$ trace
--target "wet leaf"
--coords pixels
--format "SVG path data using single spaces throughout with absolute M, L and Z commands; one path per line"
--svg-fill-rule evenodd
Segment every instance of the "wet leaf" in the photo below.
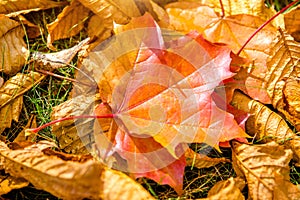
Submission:
M 232 145 L 233 154 L 232 156 L 233 162 L 233 166 L 238 176 L 246 178 L 248 185 L 248 193 L 251 199 L 257 200 L 261 199 L 265 200 L 270 199 L 277 199 L 276 194 L 274 191 L 278 186 L 279 182 L 275 181 L 279 178 L 285 181 L 290 181 L 289 172 L 289 163 L 292 157 L 292 151 L 286 148 L 282 145 L 272 142 L 266 144 L 258 145 L 253 145 L 241 144 L 237 142 L 233 142 Z
M 0 52 L 0 67 L 1 65 L 0 71 L 10 75 L 17 73 L 22 67 L 25 63 L 26 60 L 29 55 L 29 53 L 27 49 L 27 46 L 24 41 L 23 38 L 25 34 L 21 24 L 15 21 L 10 19 L 4 15 L 0 14 L 0 22 L 1 26 L 0 31 L 0 45 L 1 43 Z
M 0 89 L 0 116 L 2 120 L 1 119 L 0 126 L 0 133 L 2 133 L 3 132 L 5 128 L 9 128 L 11 125 L 12 120 L 17 121 L 18 121 L 19 116 L 22 108 L 23 99 L 22 95 L 36 84 L 40 82 L 45 76 L 40 74 L 36 72 L 31 72 L 27 74 L 25 74 L 19 73 L 8 80 L 4 84 Z

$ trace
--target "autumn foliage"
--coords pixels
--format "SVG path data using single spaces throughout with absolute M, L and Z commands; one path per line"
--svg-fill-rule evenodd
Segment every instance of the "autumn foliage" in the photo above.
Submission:
M 13 128 L 13 121 L 17 122 L 23 110 L 23 96 L 50 75 L 72 81 L 73 87 L 68 100 L 53 108 L 51 115 L 52 122 L 37 128 L 33 114 L 24 129 L 13 141 L 6 139 L 0 142 L 0 168 L 7 173 L 9 178 L 0 175 L 0 194 L 8 194 L 11 190 L 25 187 L 30 183 L 62 199 L 155 199 L 140 183 L 143 178 L 151 179 L 160 185 L 169 185 L 177 196 L 196 198 L 184 188 L 184 177 L 187 167 L 206 168 L 222 163 L 232 163 L 236 176 L 217 183 L 211 188 L 206 199 L 244 199 L 242 192 L 247 184 L 249 199 L 300 199 L 300 190 L 290 182 L 290 162 L 299 167 L 300 155 L 299 151 L 300 143 L 296 132 L 300 131 L 299 70 L 300 57 L 299 30 L 290 24 L 298 25 L 299 6 L 295 6 L 298 1 L 289 4 L 294 8 L 284 13 L 279 12 L 274 20 L 268 21 L 277 12 L 264 6 L 264 1 L 218 1 L 210 0 L 198 2 L 180 1 L 165 2 L 148 0 L 108 1 L 73 0 L 69 2 L 35 1 L 18 0 L 5 2 L 0 5 L 0 36 L 1 72 L 6 75 L 0 78 L 0 134 L 5 135 L 7 130 Z M 42 28 L 25 18 L 34 11 L 62 8 L 56 19 L 46 25 L 46 46 L 52 53 L 30 50 L 24 38 L 44 38 Z M 232 158 L 211 158 L 194 148 L 195 144 L 204 144 L 220 153 L 222 148 L 231 148 Z M 84 36 L 72 47 L 57 51 L 56 41 L 77 36 L 84 32 Z M 52 124 L 51 134 L 56 137 L 56 142 L 48 141 L 37 132 Z M 62 77 L 54 73 L 63 67 L 76 69 L 74 78 Z M 268 22 L 263 29 L 259 29 L 264 22 Z M 76 67 L 71 64 L 76 56 Z

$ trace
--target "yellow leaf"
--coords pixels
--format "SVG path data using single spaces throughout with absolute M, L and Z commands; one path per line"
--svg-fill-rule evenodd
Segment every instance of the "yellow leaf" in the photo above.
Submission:
M 4 15 L 0 14 L 0 25 L 1 23 L 0 32 L 0 67 L 1 65 L 0 71 L 10 75 L 17 73 L 22 67 L 24 65 L 29 53 L 27 49 L 27 46 L 23 40 L 24 34 L 25 36 L 24 31 L 22 27 L 19 23 L 15 21 L 10 19 Z
M 32 87 L 36 84 L 40 82 L 45 76 L 40 74 L 36 72 L 30 72 L 29 74 L 25 74 L 19 73 L 8 80 L 4 84 L 0 89 L 0 114 L 2 121 L 1 119 L 0 126 L 0 133 L 2 133 L 5 128 L 9 128 L 11 125 L 11 121 L 13 120 L 18 121 L 19 116 L 22 108 L 22 104 L 23 100 L 22 95 Z

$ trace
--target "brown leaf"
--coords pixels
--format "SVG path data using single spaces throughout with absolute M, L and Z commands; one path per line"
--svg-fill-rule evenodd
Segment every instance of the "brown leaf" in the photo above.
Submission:
M 293 36 L 296 41 L 300 42 L 300 5 L 298 5 L 298 6 L 294 8 L 287 13 L 284 14 L 284 19 L 286 27 L 287 32 Z
M 286 149 L 283 145 L 280 145 L 274 142 L 269 143 L 261 145 L 255 145 L 241 144 L 234 141 L 232 144 L 233 155 L 232 156 L 233 162 L 233 166 L 238 175 L 246 178 L 248 185 L 248 192 L 250 199 L 257 200 L 261 199 L 265 200 L 270 199 L 274 199 L 275 197 L 274 191 L 278 185 L 276 181 L 278 177 L 286 181 L 290 181 L 289 172 L 289 163 L 292 157 L 292 152 L 290 149 Z
M 63 2 L 56 2 L 49 0 L 15 0 L 13 1 L 1 1 L 0 10 L 0 14 L 9 14 L 9 16 L 16 16 L 20 14 L 24 14 L 28 13 L 32 11 L 36 11 L 44 9 L 47 9 L 60 6 L 66 4 Z
M 10 192 L 11 190 L 18 189 L 25 187 L 29 185 L 29 182 L 23 178 L 18 178 L 8 175 L 0 175 L 0 195 L 6 194 Z
M 79 2 L 77 0 L 73 0 L 70 5 L 65 7 L 63 11 L 60 13 L 55 21 L 47 25 L 48 32 L 49 34 L 47 38 L 47 45 L 49 49 L 55 50 L 55 47 L 52 46 L 53 41 L 60 39 L 67 38 L 75 35 L 79 33 L 84 27 L 85 21 L 89 18 L 90 12 L 90 10 L 84 6 Z
M 25 132 L 26 129 L 35 128 L 37 127 L 36 118 L 36 116 L 35 115 L 31 115 L 31 116 L 27 123 L 24 127 L 23 129 L 17 136 L 14 140 L 14 142 L 29 141 L 33 141 L 36 136 L 36 134 L 32 135 L 26 135 Z
M 200 200 L 232 200 L 234 199 L 243 200 L 246 198 L 242 195 L 241 190 L 244 188 L 245 184 L 244 180 L 243 180 L 240 178 L 236 178 L 230 177 L 232 178 L 218 182 L 212 187 L 208 193 L 208 197 L 207 198 L 197 199 Z
M 49 53 L 35 52 L 32 54 L 30 62 L 34 62 L 34 68 L 38 70 L 45 70 L 52 71 L 59 68 L 63 67 L 69 64 L 78 52 L 85 46 L 89 43 L 90 39 L 86 38 L 76 45 L 70 48 L 62 50 L 58 52 L 54 53 Z
M 208 168 L 212 166 L 214 166 L 220 163 L 229 162 L 231 161 L 225 158 L 211 158 L 205 155 L 200 154 L 195 152 L 191 149 L 187 149 L 185 153 L 186 163 L 187 166 L 190 166 L 200 168 Z
M 59 123 L 56 123 L 53 127 L 52 133 L 56 135 L 60 148 L 65 151 L 70 153 L 77 154 L 85 154 L 90 152 L 95 141 L 93 135 L 93 130 L 92 128 L 94 123 L 94 119 L 90 118 L 86 119 L 77 120 L 74 125 L 74 121 L 72 120 L 63 121 Z M 94 109 L 95 104 L 93 96 L 87 97 L 83 95 L 73 98 L 53 108 L 51 115 L 51 119 L 53 120 L 71 116 L 87 115 L 92 113 Z
M 45 155 L 43 151 L 52 144 L 46 141 L 32 145 L 24 149 L 14 150 L 10 150 L 4 143 L 0 142 L 0 160 L 2 165 L 7 172 L 18 177 L 23 177 L 33 184 L 36 187 L 47 191 L 63 199 L 83 199 L 85 198 L 96 199 L 153 199 L 149 193 L 140 185 L 122 173 L 109 169 L 98 163 L 92 160 L 88 160 L 85 162 L 64 161 L 61 156 L 57 157 L 56 154 Z
M 288 140 L 297 137 L 282 117 L 270 109 L 266 106 L 257 101 L 251 99 L 247 96 L 238 91 L 235 91 L 233 97 L 231 104 L 236 108 L 244 111 L 250 114 L 250 116 L 247 121 L 246 126 L 247 133 L 255 138 L 260 141 L 267 142 L 271 141 L 284 142 Z
M 0 118 L 3 119 L 0 123 L 0 133 L 2 133 L 3 132 L 5 128 L 9 128 L 11 125 L 12 120 L 17 121 L 18 121 L 19 116 L 22 108 L 23 99 L 22 95 L 32 87 L 36 84 L 40 82 L 45 76 L 40 74 L 36 72 L 30 72 L 29 74 L 25 74 L 19 73 L 8 80 L 4 84 L 0 89 Z
M 300 44 L 294 41 L 292 37 L 280 30 L 278 38 L 274 41 L 274 45 L 270 54 L 269 60 L 267 64 L 268 70 L 264 78 L 266 86 L 267 91 L 272 101 L 273 106 L 284 115 L 291 124 L 294 125 L 297 131 L 300 131 L 300 109 L 299 90 L 300 86 L 299 81 L 300 53 Z
M 0 67 L 1 65 L 0 71 L 10 75 L 17 73 L 22 67 L 24 65 L 27 58 L 29 54 L 29 50 L 28 52 L 27 47 L 23 39 L 24 35 L 24 31 L 22 27 L 19 23 L 15 21 L 10 19 L 4 15 L 0 14 L 0 22 L 1 26 L 0 31 L 0 45 L 1 43 L 0 53 L 1 57 L 0 62 Z

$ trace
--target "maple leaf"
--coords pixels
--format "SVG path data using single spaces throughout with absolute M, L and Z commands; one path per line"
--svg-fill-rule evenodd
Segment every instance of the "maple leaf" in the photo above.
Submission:
M 137 177 L 145 176 L 160 183 L 172 185 L 180 195 L 185 162 L 183 144 L 195 142 L 200 143 L 204 142 L 217 148 L 219 142 L 230 140 L 234 138 L 247 136 L 234 120 L 233 116 L 217 107 L 212 98 L 211 94 L 221 81 L 234 75 L 230 70 L 230 49 L 225 46 L 213 45 L 196 32 L 172 40 L 164 38 L 159 28 L 149 14 L 145 14 L 143 17 L 135 18 L 127 25 L 119 27 L 117 31 L 117 37 L 103 47 L 97 47 L 84 62 L 85 66 L 94 67 L 94 75 L 100 89 L 100 98 L 111 106 L 113 116 L 119 128 L 115 135 L 114 150 L 127 160 L 128 171 Z M 154 152 L 152 157 L 137 159 L 137 152 L 144 154 Z M 99 135 L 102 131 L 96 130 L 95 137 L 100 139 Z M 132 43 L 128 42 L 124 45 L 123 41 L 133 41 Z M 125 152 L 132 152 L 130 155 Z M 159 151 L 164 152 L 159 155 Z

